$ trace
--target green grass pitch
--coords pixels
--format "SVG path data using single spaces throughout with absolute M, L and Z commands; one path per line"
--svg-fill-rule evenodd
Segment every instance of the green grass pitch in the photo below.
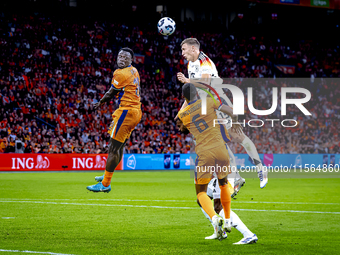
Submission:
M 231 244 L 240 240 L 242 236 L 235 228 L 224 241 L 212 240 L 205 240 L 204 237 L 213 234 L 213 228 L 197 206 L 194 185 L 189 171 L 118 171 L 114 175 L 111 185 L 113 190 L 109 193 L 92 193 L 86 190 L 87 185 L 95 184 L 94 177 L 102 172 L 70 172 L 0 173 L 0 253 L 11 254 L 16 250 L 70 254 L 229 254 L 335 254 L 339 253 L 340 235 L 340 179 L 338 174 L 320 176 L 309 174 L 301 174 L 286 179 L 284 175 L 277 178 L 270 178 L 266 188 L 261 190 L 256 174 L 246 174 L 246 183 L 232 203 L 232 207 L 250 230 L 257 234 L 259 240 L 257 244 L 237 246 Z

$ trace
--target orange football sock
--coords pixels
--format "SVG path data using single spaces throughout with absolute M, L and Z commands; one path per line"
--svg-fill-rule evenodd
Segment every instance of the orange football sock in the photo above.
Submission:
M 217 214 L 215 212 L 213 206 L 213 205 L 211 200 L 206 193 L 207 192 L 199 192 L 201 193 L 197 194 L 197 197 L 203 209 L 209 216 L 212 219 L 213 216 Z
M 231 201 L 231 196 L 230 192 L 228 188 L 228 185 L 226 184 L 227 185 L 219 186 L 221 191 L 220 199 L 222 204 L 223 210 L 224 208 L 225 217 L 226 219 L 230 219 Z
M 113 174 L 113 172 L 109 172 L 105 170 L 104 178 L 102 182 L 103 186 L 108 187 L 110 185 Z

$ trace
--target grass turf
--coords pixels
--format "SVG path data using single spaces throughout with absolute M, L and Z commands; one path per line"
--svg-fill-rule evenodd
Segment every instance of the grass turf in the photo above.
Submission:
M 188 171 L 135 171 L 131 172 L 115 172 L 112 184 L 112 191 L 108 193 L 91 193 L 85 189 L 87 185 L 95 184 L 94 177 L 102 172 L 72 172 L 0 173 L 0 250 L 23 250 L 72 254 L 217 254 L 225 253 L 232 254 L 337 254 L 340 241 L 339 223 L 340 219 L 340 179 L 333 175 L 328 178 L 319 178 L 306 174 L 295 175 L 296 178 L 270 178 L 267 187 L 261 190 L 255 174 L 245 174 L 246 184 L 232 203 L 232 207 L 250 230 L 257 234 L 259 240 L 257 244 L 236 246 L 231 244 L 240 240 L 242 236 L 235 228 L 224 241 L 203 239 L 213 233 L 213 228 L 197 206 L 193 181 Z

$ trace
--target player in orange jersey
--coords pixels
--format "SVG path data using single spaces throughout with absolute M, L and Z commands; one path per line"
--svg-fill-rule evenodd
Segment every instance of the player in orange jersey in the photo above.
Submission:
M 221 111 L 232 117 L 234 121 L 237 121 L 237 116 L 233 115 L 231 107 L 220 103 L 211 98 L 207 98 L 207 115 L 201 115 L 202 105 L 202 100 L 198 98 L 195 85 L 191 83 L 186 83 L 182 88 L 182 93 L 188 105 L 179 111 L 177 125 L 182 132 L 187 129 L 195 137 L 196 141 L 195 151 L 197 155 L 195 166 L 195 186 L 198 201 L 204 210 L 209 216 L 213 224 L 216 236 L 219 240 L 223 238 L 223 231 L 231 232 L 230 210 L 231 202 L 231 195 L 228 186 L 227 176 L 230 170 L 229 155 L 222 136 L 219 125 L 215 125 L 215 121 L 218 119 L 215 110 Z M 225 218 L 225 223 L 222 218 L 217 216 L 210 199 L 207 194 L 207 185 L 216 173 L 221 191 L 221 202 L 224 210 Z
M 123 157 L 123 149 L 127 139 L 130 137 L 131 133 L 140 121 L 142 117 L 140 97 L 140 78 L 137 69 L 131 65 L 134 54 L 130 48 L 122 48 L 119 52 L 117 58 L 118 69 L 114 72 L 110 88 L 102 98 L 101 100 L 94 105 L 96 109 L 106 102 L 109 102 L 115 95 L 119 101 L 119 108 L 112 114 L 113 120 L 108 131 L 111 137 L 110 140 L 108 156 L 104 175 L 95 178 L 99 183 L 94 185 L 88 186 L 87 189 L 94 192 L 111 192 L 111 179 L 114 171 Z

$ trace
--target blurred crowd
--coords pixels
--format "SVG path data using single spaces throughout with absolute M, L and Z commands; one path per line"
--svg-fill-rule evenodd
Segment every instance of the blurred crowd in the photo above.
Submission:
M 183 102 L 181 95 L 181 85 L 176 79 L 176 73 L 180 71 L 186 73 L 186 62 L 182 57 L 180 51 L 180 42 L 187 37 L 197 37 L 201 43 L 201 48 L 215 63 L 221 77 L 231 78 L 246 93 L 246 87 L 254 87 L 258 99 L 254 105 L 256 109 L 270 109 L 272 87 L 301 86 L 299 80 L 292 81 L 293 77 L 305 77 L 303 86 L 312 92 L 312 100 L 304 106 L 313 114 L 305 117 L 295 106 L 288 106 L 287 116 L 280 116 L 280 100 L 278 110 L 271 116 L 262 116 L 267 118 L 286 119 L 296 119 L 299 123 L 298 127 L 284 128 L 276 123 L 273 128 L 268 123 L 262 128 L 245 127 L 244 131 L 254 142 L 260 153 L 339 153 L 340 141 L 338 135 L 340 112 L 339 102 L 340 84 L 335 78 L 340 76 L 338 47 L 321 46 L 315 42 L 298 41 L 293 44 L 283 40 L 256 36 L 241 37 L 228 34 L 213 34 L 201 32 L 177 31 L 169 37 L 160 36 L 153 27 L 130 26 L 101 20 L 81 19 L 72 22 L 67 19 L 58 17 L 49 17 L 37 13 L 29 15 L 0 15 L 0 104 L 0 152 L 37 153 L 107 153 L 109 138 L 107 130 L 112 120 L 111 115 L 118 106 L 118 101 L 114 99 L 108 104 L 104 105 L 98 110 L 93 110 L 93 104 L 99 100 L 109 88 L 115 66 L 116 56 L 120 47 L 131 47 L 136 55 L 134 66 L 138 69 L 141 79 L 141 96 L 143 117 L 125 146 L 125 153 L 189 153 L 193 137 L 180 133 L 176 127 L 174 119 Z M 276 65 L 295 66 L 294 73 L 282 71 Z M 231 142 L 232 149 L 237 153 L 245 153 L 244 148 Z M 261 116 L 253 116 L 248 110 L 243 119 L 260 119 Z

